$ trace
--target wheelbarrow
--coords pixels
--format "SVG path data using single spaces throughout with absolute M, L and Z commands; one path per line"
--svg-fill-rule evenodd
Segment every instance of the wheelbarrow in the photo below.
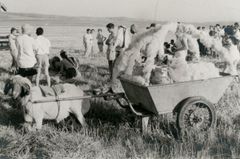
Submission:
M 143 131 L 147 131 L 147 128 L 149 119 L 152 115 L 156 115 L 168 113 L 172 113 L 176 115 L 176 121 L 177 127 L 181 130 L 207 131 L 208 130 L 215 127 L 216 119 L 216 114 L 215 109 L 213 105 L 217 103 L 223 95 L 225 91 L 234 80 L 234 79 L 238 79 L 238 76 L 224 76 L 220 77 L 203 80 L 200 80 L 168 84 L 161 85 L 143 86 L 136 83 L 120 77 L 121 84 L 125 92 L 125 97 L 127 104 L 135 114 L 142 117 L 142 127 Z

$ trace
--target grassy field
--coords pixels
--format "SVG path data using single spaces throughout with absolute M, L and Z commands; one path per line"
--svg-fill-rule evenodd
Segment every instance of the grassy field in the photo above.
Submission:
M 12 101 L 2 99 L 4 83 L 12 75 L 8 72 L 10 65 L 10 56 L 8 51 L 0 51 L 0 150 L 0 159 L 17 158 L 23 159 L 34 158 L 49 158 L 58 159 L 62 158 L 71 159 L 123 159 L 127 158 L 136 159 L 168 159 L 172 158 L 179 159 L 202 159 L 211 158 L 215 159 L 236 158 L 240 158 L 240 86 L 237 82 L 233 82 L 219 102 L 215 106 L 218 118 L 216 128 L 207 134 L 194 133 L 188 136 L 179 136 L 176 129 L 175 117 L 170 114 L 161 115 L 151 119 L 148 134 L 142 134 L 140 127 L 141 124 L 140 119 L 128 111 L 120 108 L 115 102 L 107 102 L 101 99 L 91 99 L 91 111 L 85 116 L 88 124 L 88 128 L 83 129 L 73 116 L 58 124 L 52 121 L 45 121 L 42 131 L 30 132 L 26 131 L 23 126 L 23 117 L 18 108 L 18 104 Z M 52 55 L 56 55 L 61 49 L 65 49 L 73 56 L 78 57 L 81 65 L 80 70 L 82 73 L 85 82 L 74 82 L 83 89 L 88 89 L 109 86 L 108 79 L 107 62 L 103 54 L 97 53 L 90 58 L 82 58 L 82 36 L 87 25 L 86 23 L 82 22 L 72 24 L 71 19 L 68 26 L 62 24 L 54 17 L 47 20 L 43 18 L 40 22 L 36 20 L 36 17 L 27 15 L 18 16 L 14 14 L 8 17 L 9 21 L 5 20 L 0 29 L 6 31 L 12 26 L 19 26 L 26 22 L 32 23 L 36 22 L 43 26 L 48 20 L 47 35 L 53 43 Z M 94 24 L 93 27 L 102 27 L 107 20 Z M 128 24 L 132 24 L 131 20 Z
M 0 158 L 77 158 L 96 158 L 103 159 L 107 158 L 111 159 L 128 158 L 150 158 L 148 159 L 157 158 L 205 158 L 238 158 L 240 155 L 240 133 L 239 128 L 240 100 L 240 87 L 237 83 L 233 83 L 232 86 L 227 89 L 225 94 L 216 106 L 218 117 L 217 127 L 208 134 L 200 134 L 196 133 L 188 136 L 177 136 L 174 117 L 170 114 L 162 115 L 158 117 L 154 117 L 151 121 L 148 134 L 142 134 L 140 127 L 140 119 L 129 112 L 120 108 L 115 102 L 106 102 L 101 99 L 91 99 L 91 110 L 86 116 L 89 127 L 85 129 L 81 128 L 80 124 L 76 121 L 74 117 L 69 118 L 59 124 L 52 121 L 45 121 L 42 131 L 32 132 L 26 131 L 23 127 L 23 117 L 15 102 L 11 101 L 7 101 L 1 98 L 0 111 Z M 104 56 L 100 56 L 85 60 L 81 60 L 86 62 L 81 66 L 81 70 L 88 70 L 94 73 L 82 72 L 88 84 L 84 84 L 76 83 L 84 89 L 94 88 L 108 85 L 108 80 L 107 70 L 104 66 L 99 64 L 104 62 Z M 2 61 L 0 65 L 1 72 L 0 75 L 0 89 L 2 93 L 4 81 L 10 77 L 8 70 L 10 58 L 8 52 L 1 52 L 0 60 Z M 97 59 L 102 59 L 103 61 L 99 63 Z

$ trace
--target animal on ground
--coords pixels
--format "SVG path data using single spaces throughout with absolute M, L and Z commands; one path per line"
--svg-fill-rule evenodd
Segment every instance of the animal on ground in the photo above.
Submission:
M 49 102 L 42 103 L 38 102 L 38 103 L 33 102 L 37 100 L 39 101 L 49 99 L 56 99 L 57 96 L 59 99 L 63 98 L 67 99 L 68 98 L 72 98 L 81 96 L 85 95 L 83 91 L 75 85 L 66 83 L 61 86 L 64 91 L 56 96 L 44 96 L 40 87 L 32 86 L 31 82 L 26 78 L 17 75 L 8 80 L 5 85 L 4 92 L 6 95 L 10 95 L 16 101 L 20 102 L 21 108 L 23 112 L 25 123 L 30 130 L 33 128 L 40 129 L 42 128 L 43 119 L 54 120 L 58 123 L 69 116 L 70 113 L 74 114 L 83 127 L 87 126 L 84 116 L 90 109 L 90 101 L 86 99 L 67 100 L 56 102 Z

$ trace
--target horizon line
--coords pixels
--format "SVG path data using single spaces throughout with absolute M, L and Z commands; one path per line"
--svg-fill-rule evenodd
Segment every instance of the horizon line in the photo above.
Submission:
M 47 16 L 61 17 L 72 18 L 100 18 L 104 19 L 109 18 L 122 18 L 135 20 L 140 21 L 150 22 L 150 21 L 154 23 L 154 22 L 157 23 L 175 22 L 179 22 L 180 21 L 173 21 L 160 20 L 156 20 L 141 18 L 132 17 L 122 16 L 115 16 L 105 17 L 95 16 L 97 17 L 91 16 L 81 16 L 77 15 L 77 16 L 70 15 L 54 14 L 37 13 L 29 12 L 15 12 L 9 11 L 7 12 L 0 12 L 0 14 L 9 14 L 7 13 L 14 14 L 30 15 Z M 196 22 L 188 21 L 181 21 L 180 22 L 187 23 L 195 23 L 199 24 L 206 23 L 227 23 L 236 22 L 240 22 L 240 19 L 239 21 L 229 20 L 231 21 L 220 20 L 216 21 L 212 20 L 214 21 L 194 21 Z

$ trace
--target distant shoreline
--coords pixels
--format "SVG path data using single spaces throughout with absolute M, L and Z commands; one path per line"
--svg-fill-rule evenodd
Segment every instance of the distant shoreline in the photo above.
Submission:
M 95 17 L 79 16 L 75 16 L 53 15 L 44 14 L 30 13 L 21 13 L 11 12 L 3 13 L 5 12 L 0 12 L 1 25 L 5 24 L 4 23 L 4 22 L 8 24 L 9 23 L 17 24 L 20 22 L 32 23 L 36 23 L 37 25 L 41 25 L 46 24 L 55 26 L 59 25 L 68 26 L 105 26 L 106 23 L 112 22 L 118 24 L 125 25 L 127 26 L 133 24 L 139 25 L 140 27 L 144 27 L 149 25 L 151 23 L 165 23 L 167 22 L 159 21 L 154 21 L 145 19 L 141 19 L 124 17 Z M 196 26 L 207 26 L 217 24 L 225 25 L 232 24 L 236 21 L 224 21 L 220 22 L 216 21 L 217 22 L 212 21 L 214 22 L 183 22 L 192 24 Z

